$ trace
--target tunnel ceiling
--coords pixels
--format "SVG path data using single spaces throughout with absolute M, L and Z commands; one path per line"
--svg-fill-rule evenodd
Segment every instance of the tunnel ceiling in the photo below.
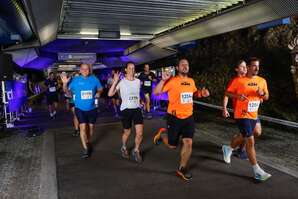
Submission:
M 104 31 L 119 31 L 123 37 L 134 35 L 146 36 L 154 35 L 173 28 L 180 25 L 207 15 L 243 2 L 243 0 L 178 0 L 174 1 L 170 0 L 110 0 L 63 0 L 63 7 L 60 19 L 59 34 L 65 34 L 80 35 L 96 33 L 97 30 Z
M 7 46 L 5 45 L 10 45 L 30 40 L 34 36 L 31 30 L 31 28 L 28 21 L 21 1 L 19 0 L 1 0 L 0 3 L 0 45 Z

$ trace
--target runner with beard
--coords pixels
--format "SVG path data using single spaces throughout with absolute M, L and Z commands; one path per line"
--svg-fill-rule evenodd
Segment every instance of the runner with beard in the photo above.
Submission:
M 178 167 L 176 171 L 176 175 L 186 181 L 191 179 L 192 175 L 189 171 L 187 167 L 190 158 L 192 153 L 193 138 L 195 131 L 195 123 L 193 115 L 193 97 L 209 97 L 209 91 L 204 88 L 200 90 L 196 86 L 194 80 L 188 76 L 189 70 L 189 64 L 188 60 L 183 58 L 179 60 L 177 67 L 178 75 L 173 78 L 168 70 L 162 74 L 162 79 L 157 85 L 154 90 L 154 94 L 168 93 L 169 103 L 167 111 L 167 129 L 161 128 L 155 135 L 153 140 L 154 144 L 158 145 L 159 143 L 163 143 L 170 148 L 173 149 L 177 148 L 179 140 L 182 135 L 182 145 L 180 157 L 180 162 Z
M 241 134 L 234 137 L 230 145 L 223 145 L 222 148 L 223 154 L 223 158 L 226 163 L 230 163 L 231 159 L 232 151 L 237 147 L 241 146 L 245 141 L 245 145 L 249 160 L 252 166 L 255 180 L 264 181 L 271 177 L 271 174 L 265 172 L 257 163 L 255 147 L 254 130 L 257 122 L 258 114 L 258 110 L 261 102 L 265 101 L 269 99 L 269 94 L 266 80 L 258 75 L 259 70 L 260 66 L 259 67 L 260 60 L 254 57 L 250 58 L 248 67 L 247 76 L 243 78 L 239 78 L 230 84 L 227 89 L 226 95 L 227 95 L 235 100 L 234 113 L 234 117 L 236 121 Z

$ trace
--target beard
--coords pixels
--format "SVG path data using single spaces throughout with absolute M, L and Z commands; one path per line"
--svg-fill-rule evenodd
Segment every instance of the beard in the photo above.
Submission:
M 183 76 L 187 76 L 188 74 L 188 72 L 180 71 L 182 72 L 178 72 Z
M 182 70 L 178 72 L 180 73 L 180 74 L 184 76 L 187 76 L 189 74 L 189 70 Z

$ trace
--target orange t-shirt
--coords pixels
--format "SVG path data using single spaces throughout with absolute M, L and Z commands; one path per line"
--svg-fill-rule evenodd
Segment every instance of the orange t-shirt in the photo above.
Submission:
M 237 78 L 241 78 L 242 77 L 237 77 L 239 76 L 235 77 L 231 80 L 228 82 L 227 88 L 229 88 L 231 84 L 232 84 L 234 80 L 237 80 Z M 237 98 L 232 98 L 232 105 L 233 109 L 235 109 L 236 99 Z M 226 92 L 228 92 L 227 89 Z
M 265 93 L 269 94 L 266 81 L 263 77 L 255 76 L 251 78 L 245 77 L 239 77 L 235 78 L 227 88 L 227 92 L 229 92 L 240 95 L 245 95 L 248 99 L 242 101 L 238 99 L 236 100 L 234 110 L 234 118 L 237 119 L 257 119 L 259 106 L 262 100 L 262 97 L 258 95 L 257 91 L 258 89 L 262 89 Z
M 192 78 L 175 76 L 168 80 L 165 84 L 162 89 L 162 92 L 167 92 L 168 94 L 169 103 L 167 111 L 168 113 L 173 115 L 180 119 L 184 119 L 192 115 L 193 113 L 193 93 L 197 91 L 194 80 Z

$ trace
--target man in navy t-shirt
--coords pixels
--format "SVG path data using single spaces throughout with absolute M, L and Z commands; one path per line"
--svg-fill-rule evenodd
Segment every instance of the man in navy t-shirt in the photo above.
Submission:
M 99 96 L 103 89 L 101 84 L 99 80 L 93 75 L 91 75 L 91 66 L 87 64 L 80 64 L 80 76 L 74 77 L 68 86 L 67 85 L 70 79 L 66 76 L 61 76 L 63 84 L 63 88 L 64 92 L 69 93 L 74 96 L 75 113 L 79 121 L 80 127 L 80 136 L 82 144 L 84 149 L 82 157 L 87 159 L 91 155 L 92 151 L 92 146 L 90 142 L 94 129 L 94 125 L 96 121 L 97 115 L 97 109 L 95 105 L 95 98 Z
M 46 92 L 47 103 L 50 116 L 51 120 L 52 119 L 56 116 L 56 111 L 58 104 L 58 82 L 53 72 L 50 72 L 49 75 L 48 79 L 46 79 L 44 83 L 47 89 Z
M 142 88 L 142 95 L 145 101 L 145 108 L 147 119 L 151 119 L 152 117 L 150 113 L 151 108 L 150 108 L 152 89 L 152 84 L 157 81 L 155 74 L 152 72 L 150 70 L 149 64 L 145 64 L 144 67 L 144 72 L 140 73 L 139 77 L 137 77 L 141 80 Z

